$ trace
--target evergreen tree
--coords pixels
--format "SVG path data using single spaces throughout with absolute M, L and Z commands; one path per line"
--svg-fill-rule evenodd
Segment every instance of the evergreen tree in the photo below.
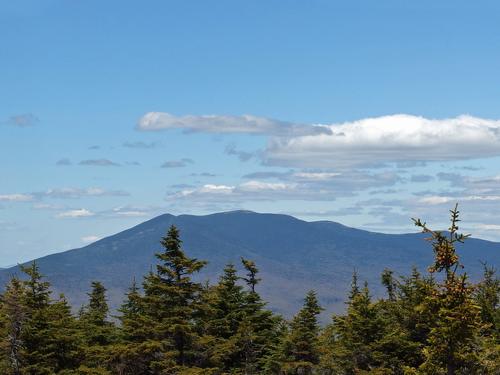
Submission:
M 87 371 L 94 371 L 106 373 L 106 366 L 108 359 L 110 346 L 116 339 L 115 325 L 108 320 L 108 315 L 109 309 L 106 298 L 106 289 L 99 280 L 91 282 L 91 291 L 88 293 L 89 301 L 87 305 L 83 307 L 80 313 L 79 322 L 84 338 L 84 357 L 80 371 L 84 371 L 84 369 L 93 369 Z
M 483 279 L 477 286 L 473 297 L 480 308 L 480 315 L 482 322 L 486 324 L 485 328 L 487 332 L 493 335 L 500 340 L 500 279 L 496 275 L 496 270 L 492 267 L 488 267 L 485 263 L 484 268 Z
M 153 334 L 152 325 L 144 311 L 144 304 L 143 297 L 140 293 L 134 278 L 134 280 L 126 295 L 126 298 L 119 310 L 120 331 L 119 340 L 110 349 L 109 367 L 111 368 L 113 373 L 118 373 L 124 375 L 147 374 L 150 364 L 154 359 L 158 349 L 158 346 L 151 342 L 150 338 Z
M 314 291 L 309 291 L 305 298 L 303 307 L 290 323 L 290 331 L 283 344 L 283 352 L 282 357 L 281 372 L 285 374 L 298 374 L 303 375 L 312 374 L 319 361 L 319 337 L 320 329 L 317 317 L 320 313 L 322 309 L 319 304 L 316 295 Z
M 457 206 L 451 211 L 451 224 L 447 233 L 432 230 L 423 222 L 415 219 L 415 224 L 430 235 L 429 241 L 431 242 L 435 256 L 434 264 L 428 269 L 432 273 L 444 273 L 444 280 L 438 284 L 436 290 L 425 302 L 424 309 L 431 315 L 433 320 L 427 343 L 423 350 L 425 361 L 418 369 L 422 374 L 443 374 L 452 375 L 465 373 L 472 374 L 481 372 L 478 352 L 479 336 L 482 325 L 480 321 L 480 307 L 474 302 L 473 295 L 474 288 L 468 281 L 466 272 L 461 275 L 458 271 L 464 267 L 459 263 L 459 258 L 455 248 L 456 242 L 463 242 L 469 236 L 458 233 L 459 212 Z
M 244 318 L 238 329 L 234 339 L 242 349 L 243 366 L 245 375 L 257 374 L 263 370 L 266 358 L 271 354 L 270 350 L 278 332 L 280 318 L 276 316 L 269 310 L 265 308 L 266 304 L 256 290 L 256 287 L 260 280 L 257 276 L 259 271 L 254 262 L 242 258 L 241 261 L 246 273 L 247 277 L 243 278 L 247 285 L 248 290 L 246 291 L 242 308 L 244 314 Z
M 155 372 L 178 373 L 196 361 L 199 336 L 194 327 L 193 322 L 197 312 L 197 307 L 202 286 L 191 279 L 192 275 L 202 269 L 206 262 L 187 257 L 182 248 L 178 230 L 175 226 L 171 226 L 166 236 L 162 240 L 163 252 L 155 254 L 160 262 L 156 268 L 156 273 L 151 273 L 145 278 L 143 286 L 145 294 L 144 303 L 145 313 L 154 325 L 151 345 L 156 346 L 158 350 L 158 358 L 150 365 Z
M 23 303 L 26 309 L 26 319 L 22 335 L 23 340 L 22 351 L 23 362 L 22 373 L 31 375 L 40 374 L 53 374 L 56 366 L 55 352 L 55 348 L 50 345 L 52 324 L 50 306 L 50 283 L 42 280 L 43 278 L 36 263 L 32 262 L 30 266 L 21 266 L 21 270 L 28 276 L 27 280 L 22 281 L 25 291 L 23 295 Z
M 335 316 L 331 330 L 335 338 L 335 349 L 333 353 L 335 359 L 326 362 L 333 362 L 347 374 L 353 374 L 379 367 L 382 365 L 377 358 L 378 355 L 377 350 L 378 342 L 383 336 L 385 328 L 379 312 L 377 304 L 372 303 L 367 284 L 361 289 L 357 286 L 357 277 L 356 272 L 353 277 L 349 299 L 347 305 L 347 314 L 344 316 Z
M 0 309 L 0 328 L 1 336 L 0 347 L 1 353 L 0 372 L 4 374 L 20 375 L 23 364 L 22 350 L 23 346 L 23 332 L 26 316 L 26 309 L 23 303 L 24 295 L 24 290 L 23 285 L 18 278 L 13 277 L 7 285 L 4 294 L 2 295 Z
M 54 354 L 54 373 L 63 372 L 67 370 L 74 370 L 78 368 L 81 360 L 82 345 L 83 341 L 76 319 L 71 312 L 71 308 L 63 294 L 60 298 L 49 306 L 49 311 L 51 323 L 48 333 L 48 344 Z
M 220 368 L 221 371 L 228 371 L 242 368 L 243 359 L 241 353 L 242 349 L 235 340 L 237 333 L 244 318 L 244 309 L 245 295 L 243 291 L 243 287 L 237 284 L 239 279 L 233 264 L 228 264 L 224 269 L 223 273 L 218 283 L 208 294 L 209 314 L 207 317 L 207 326 L 205 330 L 206 334 L 212 338 L 211 345 L 209 352 L 211 363 Z
M 475 300 L 481 310 L 480 315 L 483 325 L 481 341 L 481 362 L 484 368 L 485 373 L 492 374 L 500 373 L 500 285 L 500 281 L 496 274 L 494 267 L 488 267 L 485 263 L 483 280 L 478 284 L 475 293 Z

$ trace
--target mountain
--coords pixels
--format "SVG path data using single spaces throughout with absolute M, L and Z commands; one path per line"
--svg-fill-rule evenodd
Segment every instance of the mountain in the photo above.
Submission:
M 185 250 L 191 256 L 210 261 L 208 265 L 200 274 L 200 280 L 214 280 L 227 262 L 233 262 L 239 266 L 240 257 L 250 258 L 256 262 L 261 271 L 262 282 L 259 289 L 271 308 L 288 316 L 298 309 L 307 290 L 315 288 L 325 309 L 325 316 L 343 309 L 353 270 L 357 270 L 360 280 L 367 280 L 375 297 L 383 294 L 383 289 L 380 285 L 380 274 L 384 268 L 390 268 L 398 274 L 408 274 L 413 264 L 423 272 L 433 259 L 433 250 L 422 234 L 383 234 L 350 228 L 334 222 L 326 221 L 307 222 L 287 215 L 263 214 L 246 211 L 235 211 L 202 216 L 164 214 L 134 227 L 81 248 L 50 255 L 36 260 L 42 272 L 52 284 L 56 293 L 63 292 L 76 309 L 87 300 L 86 293 L 92 280 L 101 280 L 107 288 L 110 304 L 114 309 L 121 303 L 124 293 L 134 278 L 139 281 L 156 263 L 154 253 L 160 250 L 159 241 L 170 225 L 174 224 L 180 228 Z M 477 239 L 469 239 L 465 244 L 459 246 L 459 252 L 468 272 L 474 280 L 480 278 L 482 271 L 481 261 L 493 265 L 500 265 L 500 243 L 491 242 Z M 4 285 L 11 275 L 20 273 L 17 267 L 0 270 L 0 282 Z

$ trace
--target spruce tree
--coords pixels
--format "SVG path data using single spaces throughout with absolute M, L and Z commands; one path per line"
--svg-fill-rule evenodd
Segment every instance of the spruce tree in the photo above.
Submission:
M 66 299 L 64 295 L 60 295 L 59 299 L 52 303 L 49 308 L 51 324 L 48 333 L 49 340 L 48 344 L 54 353 L 54 372 L 57 373 L 77 369 L 82 358 L 81 353 L 83 349 L 83 342 L 81 334 L 75 318 L 71 312 L 71 307 Z
M 87 371 L 95 371 L 105 373 L 109 355 L 110 346 L 116 339 L 116 331 L 113 323 L 108 320 L 108 315 L 109 309 L 106 298 L 106 289 L 99 280 L 91 282 L 91 290 L 88 294 L 89 298 L 88 304 L 83 307 L 79 315 L 79 324 L 84 337 L 84 357 L 80 371 L 84 371 L 84 369 L 93 369 Z
M 357 277 L 354 273 L 349 299 L 347 305 L 347 315 L 334 317 L 333 329 L 337 338 L 336 343 L 335 360 L 346 373 L 350 374 L 368 370 L 379 365 L 374 357 L 376 343 L 382 336 L 384 330 L 381 319 L 379 317 L 377 306 L 372 303 L 367 284 L 360 289 L 357 284 Z
M 32 262 L 30 266 L 21 266 L 21 270 L 29 277 L 23 281 L 25 292 L 23 295 L 23 303 L 26 309 L 26 320 L 22 334 L 23 339 L 22 350 L 22 355 L 24 363 L 22 373 L 31 375 L 40 374 L 53 374 L 56 365 L 55 350 L 50 344 L 51 340 L 51 328 L 52 323 L 50 311 L 50 283 L 42 280 L 43 278 L 36 263 Z
M 314 291 L 309 291 L 305 298 L 303 307 L 290 323 L 290 330 L 288 335 L 283 344 L 283 360 L 281 366 L 281 371 L 285 374 L 298 374 L 305 375 L 312 374 L 319 362 L 319 337 L 320 329 L 317 317 L 320 313 L 322 309 L 319 304 L 316 295 Z
M 477 304 L 481 308 L 480 316 L 483 326 L 481 332 L 481 348 L 480 359 L 483 366 L 483 371 L 488 374 L 493 374 L 500 373 L 500 279 L 496 276 L 496 272 L 494 268 L 484 264 L 484 272 L 482 281 L 477 284 L 474 294 L 474 298 Z
M 483 280 L 478 284 L 474 293 L 474 298 L 481 310 L 480 315 L 482 322 L 486 325 L 485 330 L 499 340 L 500 340 L 500 280 L 496 275 L 495 269 L 484 264 Z
M 260 280 L 257 276 L 259 271 L 253 261 L 241 258 L 241 261 L 247 275 L 243 279 L 247 285 L 242 308 L 244 314 L 244 318 L 236 334 L 234 339 L 242 349 L 242 355 L 245 375 L 261 373 L 264 367 L 266 359 L 271 353 L 272 342 L 276 339 L 281 318 L 274 315 L 270 310 L 266 309 L 266 304 L 262 299 L 256 288 Z
M 109 350 L 110 354 L 109 365 L 113 372 L 125 375 L 145 374 L 148 373 L 149 364 L 153 361 L 158 346 L 149 346 L 149 338 L 153 333 L 151 329 L 152 325 L 144 312 L 144 302 L 141 294 L 134 278 L 134 280 L 126 295 L 126 299 L 118 310 L 120 315 L 117 317 L 120 322 L 119 339 Z
M 472 374 L 481 372 L 478 352 L 479 336 L 482 325 L 480 318 L 480 308 L 473 299 L 474 288 L 468 281 L 467 274 L 458 272 L 463 268 L 456 252 L 456 244 L 463 242 L 469 236 L 458 233 L 459 214 L 458 207 L 456 206 L 451 212 L 451 223 L 447 233 L 430 229 L 425 222 L 415 219 L 415 225 L 421 228 L 423 232 L 429 234 L 435 257 L 434 264 L 428 269 L 432 273 L 444 274 L 443 281 L 439 282 L 433 295 L 427 299 L 424 308 L 431 315 L 433 320 L 426 345 L 423 350 L 425 361 L 418 369 L 422 374 L 442 374 L 452 375 L 465 373 Z
M 244 314 L 243 305 L 245 300 L 245 296 L 242 285 L 238 285 L 238 278 L 234 264 L 228 264 L 224 269 L 223 273 L 220 278 L 218 284 L 209 291 L 208 306 L 209 310 L 205 332 L 212 338 L 209 354 L 212 364 L 220 368 L 221 371 L 228 371 L 232 369 L 241 369 L 243 361 L 241 353 L 242 349 L 237 343 L 235 339 L 237 333 L 244 318 Z
M 199 336 L 194 327 L 193 321 L 196 315 L 199 296 L 202 286 L 191 279 L 192 275 L 202 269 L 206 262 L 187 257 L 182 248 L 178 230 L 175 226 L 171 226 L 166 236 L 162 240 L 163 251 L 156 254 L 157 259 L 161 262 L 156 266 L 156 272 L 146 276 L 143 286 L 144 292 L 144 303 L 145 313 L 154 325 L 150 344 L 158 348 L 157 359 L 151 365 L 153 372 L 178 373 L 196 361 Z
M 7 285 L 5 291 L 1 297 L 0 314 L 0 331 L 1 335 L 0 348 L 1 352 L 0 372 L 4 374 L 20 375 L 24 363 L 22 355 L 23 347 L 23 332 L 26 319 L 26 309 L 23 302 L 24 286 L 18 278 L 13 277 Z

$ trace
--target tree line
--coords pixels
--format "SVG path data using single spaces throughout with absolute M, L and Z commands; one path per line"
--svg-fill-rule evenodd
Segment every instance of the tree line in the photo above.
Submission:
M 458 233 L 459 212 L 456 207 L 451 212 L 451 224 L 447 232 L 434 231 L 418 219 L 414 223 L 427 234 L 435 256 L 434 263 L 423 274 L 414 268 L 409 275 L 396 277 L 392 271 L 386 269 L 380 277 L 387 293 L 384 298 L 372 299 L 367 283 L 358 283 L 358 275 L 354 273 L 345 313 L 333 316 L 329 325 L 321 326 L 317 318 L 322 310 L 314 291 L 307 292 L 301 310 L 289 321 L 269 310 L 258 292 L 258 269 L 252 260 L 241 259 L 242 276 L 233 264 L 227 264 L 215 286 L 194 281 L 193 276 L 207 263 L 190 257 L 184 252 L 178 229 L 172 225 L 161 242 L 162 251 L 156 254 L 157 266 L 144 277 L 140 286 L 134 281 L 116 315 L 110 313 L 106 300 L 106 289 L 99 281 L 92 282 L 87 304 L 76 314 L 72 314 L 71 307 L 63 295 L 54 298 L 36 263 L 22 267 L 24 278 L 12 277 L 0 299 L 0 373 L 17 375 L 60 374 L 128 374 L 132 375 L 151 374 L 215 375 L 222 374 L 278 374 L 313 375 L 397 374 L 416 375 L 500 374 L 500 281 L 492 268 L 485 265 L 483 279 L 475 284 L 469 281 L 455 249 L 456 243 L 465 241 L 467 236 Z

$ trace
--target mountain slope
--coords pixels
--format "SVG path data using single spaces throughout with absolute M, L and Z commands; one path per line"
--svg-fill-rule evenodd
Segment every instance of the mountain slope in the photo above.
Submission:
M 236 211 L 203 216 L 182 215 L 176 216 L 165 214 L 85 247 L 47 256 L 37 260 L 43 274 L 47 276 L 56 292 L 64 292 L 72 304 L 77 307 L 86 301 L 86 293 L 92 280 L 101 280 L 108 289 L 108 296 L 112 307 L 116 308 L 122 300 L 123 294 L 134 278 L 138 280 L 156 264 L 154 253 L 160 249 L 159 241 L 172 223 L 179 227 L 186 252 L 190 255 L 210 262 L 199 276 L 201 280 L 209 279 L 214 280 L 225 264 L 231 261 L 238 265 L 240 257 L 250 258 L 256 262 L 261 271 L 262 284 L 260 290 L 272 308 L 287 315 L 293 314 L 301 303 L 302 298 L 308 289 L 317 289 L 321 301 L 327 309 L 326 314 L 341 311 L 353 271 L 355 267 L 361 280 L 367 280 L 374 294 L 380 296 L 383 292 L 379 280 L 383 268 L 390 268 L 399 273 L 408 274 L 413 264 L 423 271 L 432 262 L 432 249 L 421 234 L 408 234 L 396 235 L 376 233 L 350 228 L 337 223 L 324 221 L 306 222 L 287 215 L 261 214 L 245 211 Z M 459 250 L 467 270 L 473 278 L 479 278 L 482 270 L 480 260 L 492 265 L 500 265 L 500 244 L 471 238 Z M 17 266 L 0 271 L 0 281 L 3 285 L 11 275 L 19 272 Z

